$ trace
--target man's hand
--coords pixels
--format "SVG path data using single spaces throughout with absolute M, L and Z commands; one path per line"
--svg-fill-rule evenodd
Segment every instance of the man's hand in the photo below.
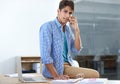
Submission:
M 60 80 L 68 80 L 69 78 L 69 76 L 67 75 L 61 75 L 59 76 L 54 78 L 55 80 L 59 79 Z
M 70 25 L 73 27 L 74 31 L 78 31 L 79 33 L 78 21 L 77 23 L 77 18 L 73 16 L 72 15 L 69 19 Z

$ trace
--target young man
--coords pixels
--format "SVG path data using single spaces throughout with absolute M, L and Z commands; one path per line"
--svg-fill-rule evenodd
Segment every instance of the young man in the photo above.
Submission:
M 79 53 L 82 47 L 82 45 L 80 35 L 80 31 L 78 25 L 78 23 L 76 17 L 72 16 L 72 14 L 74 11 L 74 4 L 72 0 L 61 0 L 59 4 L 59 8 L 57 11 L 57 16 L 55 19 L 55 20 L 47 22 L 41 26 L 40 31 L 40 47 L 41 59 L 43 63 L 43 65 L 42 69 L 43 69 L 42 73 L 44 77 L 48 78 L 59 79 L 63 79 L 74 78 L 79 75 L 80 76 L 85 76 L 83 77 L 88 78 L 92 77 L 95 78 L 99 77 L 99 73 L 95 70 L 84 68 L 78 67 L 74 67 L 73 62 L 73 60 L 71 56 L 71 53 Z M 71 28 L 68 26 L 66 24 L 68 21 L 71 26 Z M 74 32 L 74 35 L 70 29 L 73 28 Z

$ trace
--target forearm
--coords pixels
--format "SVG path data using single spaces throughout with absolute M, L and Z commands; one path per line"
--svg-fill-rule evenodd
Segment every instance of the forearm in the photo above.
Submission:
M 50 64 L 46 64 L 46 66 L 49 72 L 50 72 L 54 79 L 59 76 L 57 72 L 52 63 Z
M 46 64 L 46 66 L 49 72 L 50 72 L 54 79 L 60 79 L 64 80 L 69 79 L 69 76 L 65 75 L 58 75 L 58 74 L 55 68 L 54 68 L 53 64 Z
M 78 25 L 77 18 L 73 16 L 68 19 L 70 19 L 70 23 L 72 27 L 74 30 L 75 37 L 74 44 L 75 48 L 78 50 L 80 50 L 82 46 L 80 34 L 79 26 Z
M 75 34 L 75 36 L 74 45 L 77 50 L 80 50 L 82 46 L 81 37 L 80 36 L 80 32 L 79 28 L 74 32 Z

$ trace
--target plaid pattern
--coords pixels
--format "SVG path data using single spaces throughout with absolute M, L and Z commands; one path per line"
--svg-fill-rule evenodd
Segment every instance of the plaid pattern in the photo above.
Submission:
M 64 70 L 64 64 L 63 55 L 62 57 L 64 42 L 64 38 L 62 34 L 62 25 L 58 22 L 57 17 L 54 21 L 50 21 L 46 23 L 41 26 L 39 34 L 40 38 L 40 53 L 41 59 L 43 63 L 42 72 L 43 76 L 50 78 L 52 78 L 52 76 L 49 72 L 45 66 L 45 64 L 53 63 L 59 75 L 62 75 Z M 77 50 L 74 46 L 74 41 L 72 32 L 68 26 L 66 24 L 65 26 L 66 38 L 68 46 L 68 52 L 67 56 L 69 63 L 71 63 L 72 66 L 72 57 L 70 55 L 72 52 L 77 53 L 79 53 L 79 51 L 77 51 Z

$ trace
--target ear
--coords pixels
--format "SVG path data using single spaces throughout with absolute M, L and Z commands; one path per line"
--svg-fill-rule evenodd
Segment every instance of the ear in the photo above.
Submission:
M 57 11 L 57 16 L 59 16 L 60 10 L 59 8 Z
M 60 9 L 59 10 L 58 8 L 57 13 L 59 13 Z

